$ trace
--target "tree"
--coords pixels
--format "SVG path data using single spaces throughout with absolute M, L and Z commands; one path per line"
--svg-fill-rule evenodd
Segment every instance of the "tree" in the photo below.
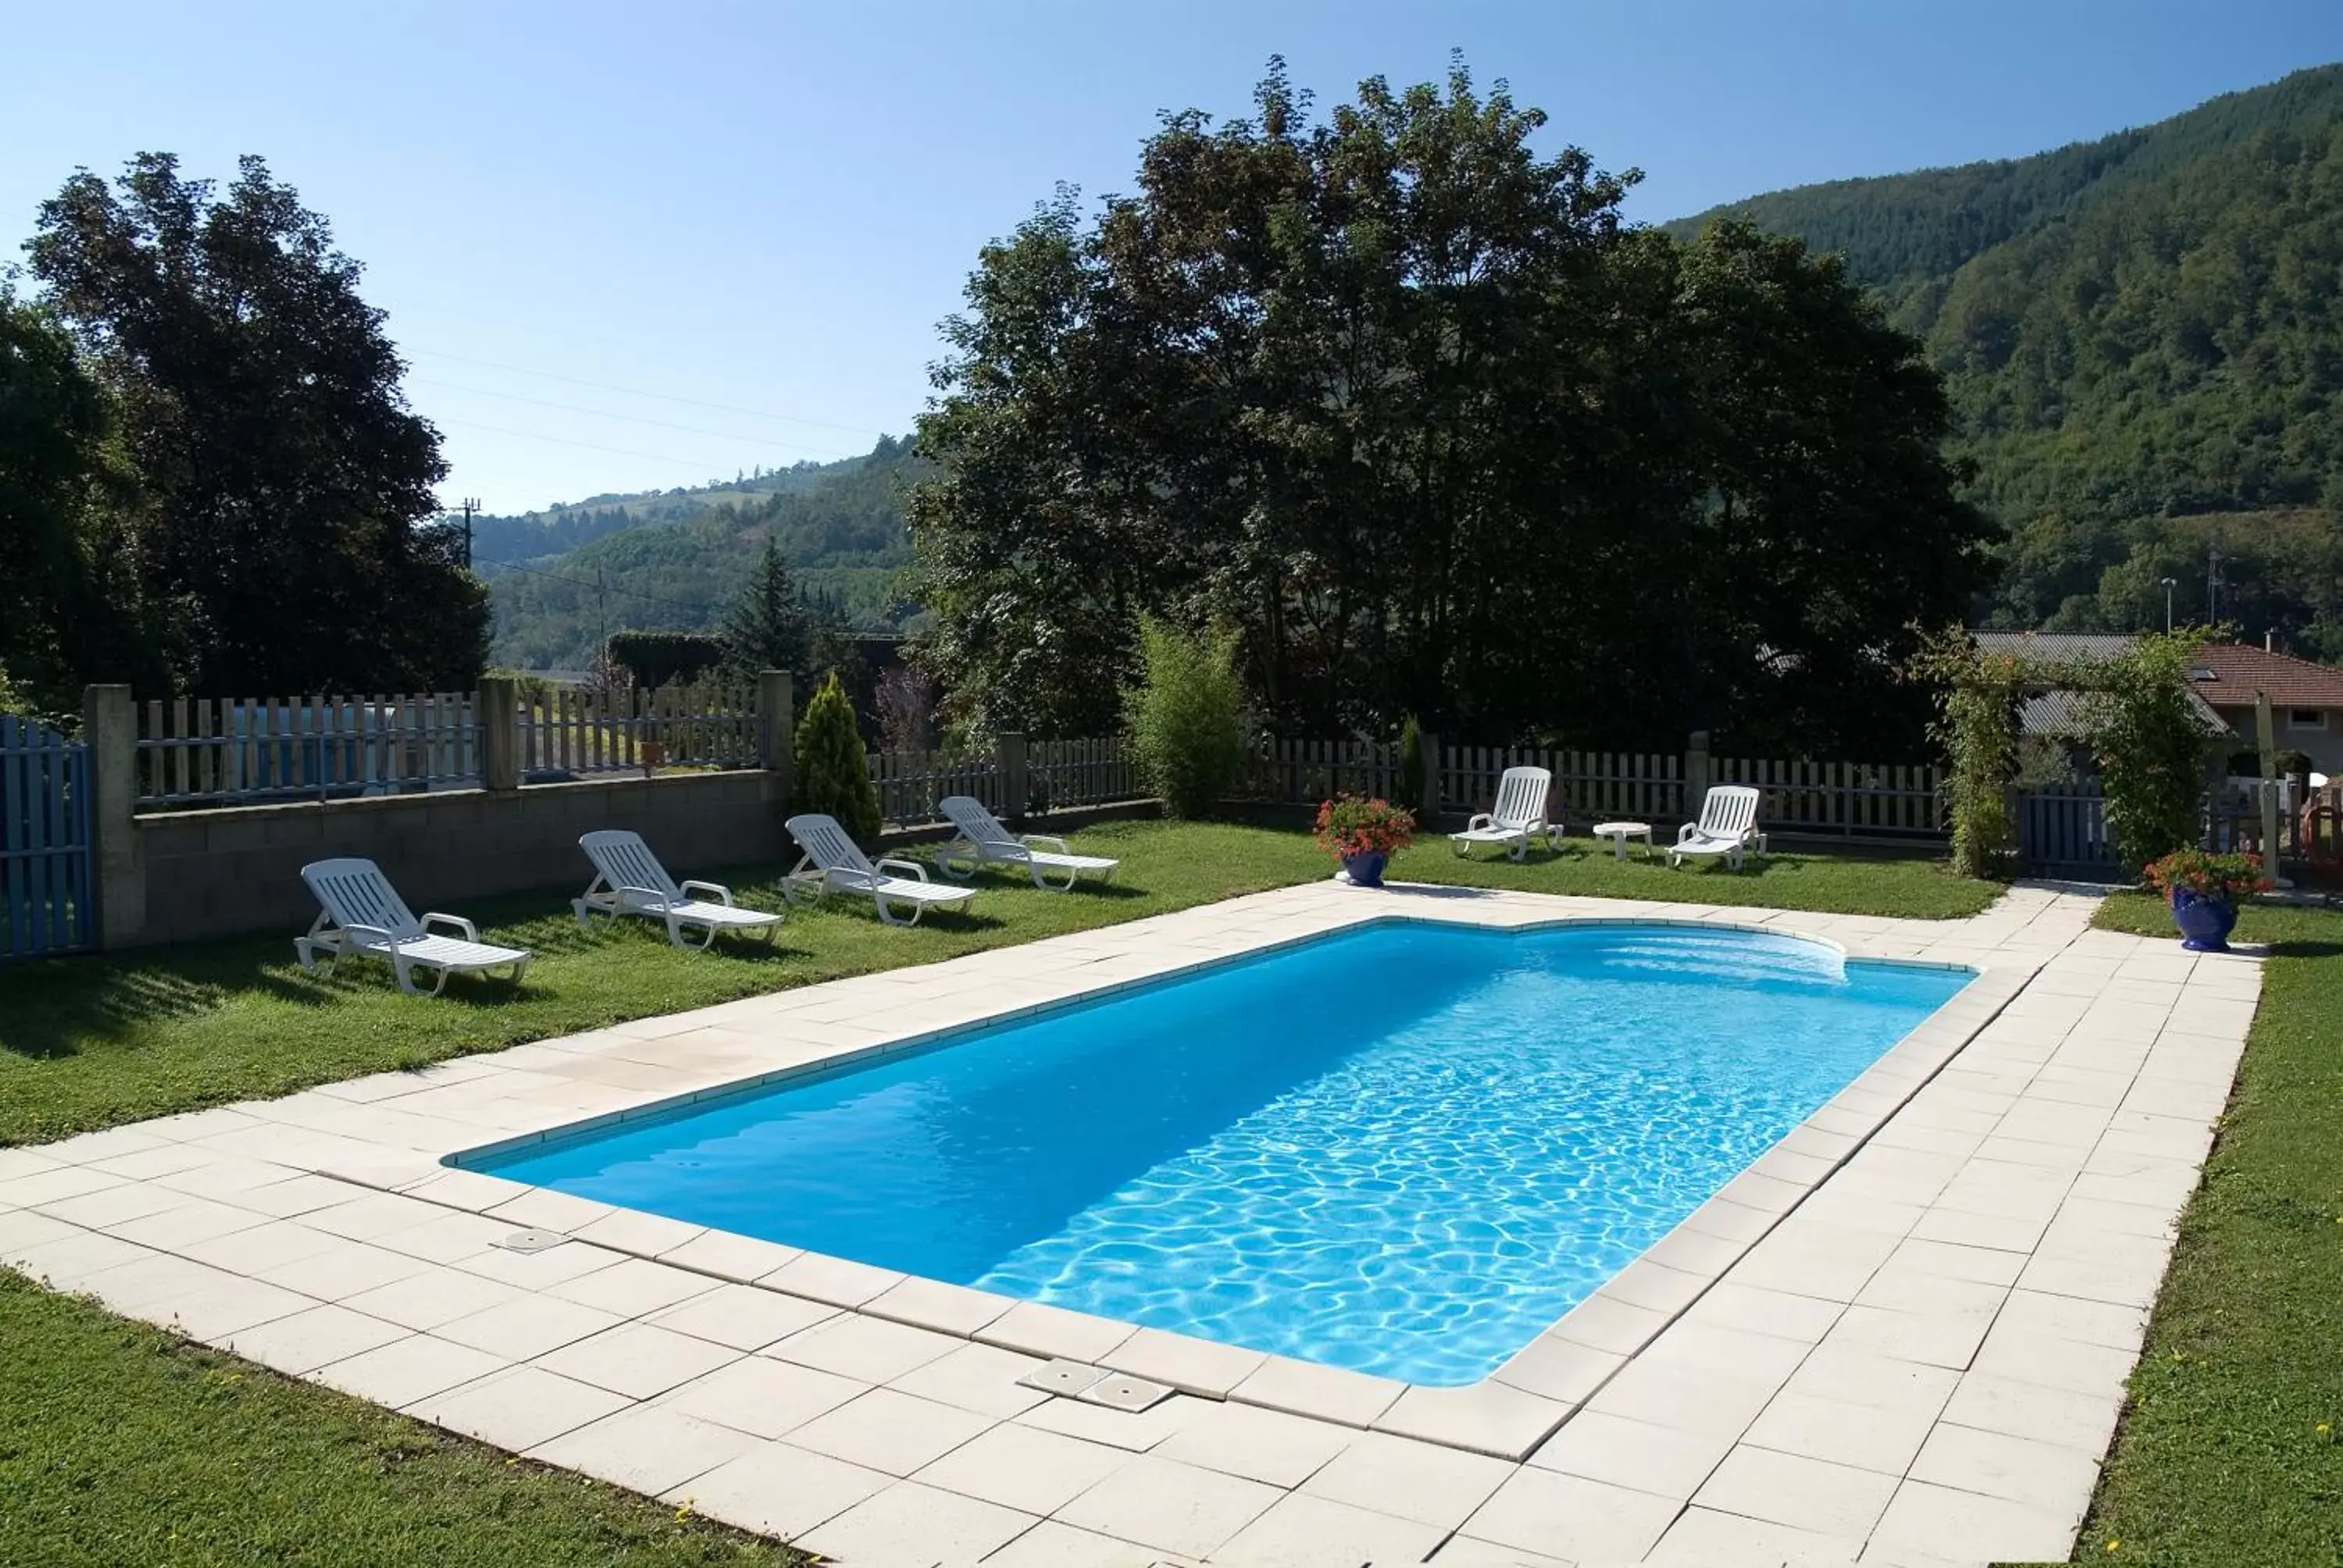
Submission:
M 384 316 L 358 296 L 359 264 L 333 248 L 329 226 L 251 156 L 225 192 L 180 176 L 176 157 L 153 152 L 136 156 L 114 186 L 81 171 L 42 207 L 30 266 L 119 406 L 123 448 L 152 506 L 139 554 L 149 596 L 169 606 L 183 629 L 194 689 L 209 694 L 468 687 L 486 662 L 487 593 L 460 564 L 460 538 L 422 524 L 438 511 L 432 487 L 447 474 L 436 429 L 407 409 L 398 382 L 404 368 L 384 330 Z
M 1406 713 L 1458 739 L 1507 741 L 1563 732 L 1624 744 L 1703 727 L 1751 745 L 1858 745 L 1870 756 L 1918 747 L 1925 712 L 1893 676 L 1913 621 L 1956 615 L 1985 583 L 1990 528 L 1951 494 L 1956 477 L 1936 453 L 1947 417 L 1934 375 L 1835 263 L 1730 226 L 1689 246 L 1622 225 L 1618 205 L 1636 175 L 1604 175 L 1576 147 L 1542 157 L 1531 144 L 1545 116 L 1475 87 L 1460 63 L 1443 85 L 1395 91 L 1377 78 L 1321 123 L 1274 64 L 1248 120 L 1173 114 L 1142 151 L 1135 195 L 1109 201 L 1089 223 L 1068 191 L 980 255 L 918 438 L 941 468 L 910 505 L 924 595 L 939 618 L 927 645 L 963 725 L 1077 734 L 1105 723 L 1136 666 L 1141 614 L 1238 628 L 1243 678 L 1267 723 L 1307 733 L 1389 732 Z
M 60 710 L 76 706 L 79 688 L 93 680 L 136 678 L 152 687 L 168 677 L 168 639 L 148 626 L 136 570 L 138 494 L 116 445 L 114 406 L 105 387 L 88 373 L 71 337 L 45 308 L 21 301 L 0 278 L 0 662 L 15 670 L 26 699 Z
M 809 633 L 807 614 L 781 555 L 778 539 L 769 534 L 756 563 L 723 623 L 720 634 L 731 663 L 749 672 L 770 669 L 801 673 L 807 667 Z
M 837 819 L 850 836 L 866 845 L 875 839 L 881 828 L 880 808 L 852 707 L 835 670 L 809 704 L 796 729 L 791 807 L 792 812 L 827 814 Z

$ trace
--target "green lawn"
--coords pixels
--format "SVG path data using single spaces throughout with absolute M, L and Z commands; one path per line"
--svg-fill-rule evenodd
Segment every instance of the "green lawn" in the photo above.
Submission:
M 1081 843 L 1125 860 L 1113 886 L 1049 895 L 1008 874 L 989 874 L 969 917 L 930 917 L 914 930 L 881 927 L 864 901 L 793 911 L 776 945 L 731 940 L 709 954 L 677 952 L 648 920 L 577 927 L 564 896 L 539 894 L 468 903 L 486 937 L 538 953 L 524 987 L 460 978 L 437 1000 L 400 996 L 380 962 L 350 962 L 331 980 L 305 975 L 291 960 L 291 934 L 0 969 L 0 1145 L 22 1143 L 554 1036 L 883 968 L 920 963 L 1327 876 L 1332 869 L 1304 833 L 1242 826 L 1118 822 L 1080 834 Z M 1441 841 L 1403 853 L 1393 876 L 1537 890 L 1942 918 L 1975 913 L 1997 895 L 1996 885 L 1956 879 L 1930 861 L 1777 854 L 1737 874 L 1715 865 L 1674 869 L 1582 844 L 1525 862 L 1458 860 Z M 775 865 L 725 871 L 746 904 L 781 908 Z
M 246 1568 L 254 1564 L 305 1564 L 323 1568 L 546 1568 L 623 1563 L 631 1568 L 777 1568 L 807 1561 L 778 1545 L 569 1473 L 519 1461 L 314 1384 L 295 1382 L 0 1272 L 0 1563 L 45 1568 Z
M 525 988 L 458 980 L 439 1000 L 402 998 L 380 964 L 353 964 L 332 981 L 305 977 L 290 960 L 289 935 L 0 970 L 0 1144 L 42 1141 L 73 1132 L 891 966 L 918 963 L 1329 875 L 1307 834 L 1241 826 L 1119 823 L 1087 830 L 1080 841 L 1125 860 L 1115 889 L 1049 896 L 1005 876 L 988 877 L 973 916 L 902 930 L 880 927 L 863 904 L 792 912 L 777 950 L 745 942 L 704 954 L 676 952 L 648 921 L 577 929 L 560 895 L 478 901 L 485 934 L 538 952 Z M 413 1565 L 417 1568 L 799 1563 L 795 1554 L 608 1487 L 515 1460 L 313 1384 L 289 1380 L 0 1272 L 0 1563 L 79 1565 Z M 1393 875 L 1483 886 L 1926 917 L 1956 917 L 1985 908 L 1999 889 L 1956 879 L 1927 861 L 1775 855 L 1743 873 L 1612 860 L 1606 849 L 1581 845 L 1524 864 L 1459 862 L 1438 842 L 1403 855 Z M 778 908 L 777 866 L 729 872 L 746 902 Z
M 2243 910 L 2236 940 L 2274 944 L 2245 1060 L 2201 1186 L 2187 1209 L 2115 1446 L 2077 1551 L 2077 1561 L 2234 1567 L 2343 1563 L 2343 911 L 2261 907 Z M 2169 912 L 2148 896 L 2127 893 L 2107 900 L 2097 922 L 2113 929 L 2171 937 Z

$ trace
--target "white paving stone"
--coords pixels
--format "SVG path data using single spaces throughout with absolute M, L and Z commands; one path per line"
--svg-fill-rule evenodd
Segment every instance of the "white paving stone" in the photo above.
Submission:
M 2087 930 L 2087 899 L 2022 886 L 1975 920 L 1942 923 L 1483 891 L 1431 900 L 1314 885 L 287 1096 L 0 1153 L 0 1260 L 292 1372 L 860 1564 L 990 1561 L 1018 1568 L 1168 1562 L 1544 1563 L 1604 1561 L 1907 1563 L 2064 1557 L 2072 1545 L 2172 1241 L 2235 1070 L 2260 986 L 2255 961 L 2185 956 L 2170 944 Z M 464 1150 L 1196 964 L 1393 910 L 1503 929 L 1568 917 L 1715 921 L 1823 936 L 1864 955 L 1976 965 L 1969 989 L 1604 1287 L 1474 1389 L 1422 1389 L 899 1274 L 436 1163 Z M 1091 1360 L 1185 1391 L 1138 1415 L 1018 1386 L 1043 1355 Z M 524 1226 L 578 1238 L 531 1255 L 498 1245 Z

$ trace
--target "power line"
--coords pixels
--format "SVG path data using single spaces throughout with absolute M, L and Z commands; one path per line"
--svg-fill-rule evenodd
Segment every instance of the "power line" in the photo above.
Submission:
M 697 473 L 712 478 L 711 470 L 722 466 L 704 459 L 680 459 L 669 455 L 647 453 L 528 432 L 452 417 L 434 417 L 433 423 L 454 425 L 513 437 L 664 463 L 676 467 L 690 467 Z
M 419 377 L 408 377 L 417 385 L 436 387 L 474 395 L 715 437 L 727 440 L 829 457 L 835 448 L 810 447 L 759 436 L 709 429 L 579 406 L 471 387 Z
M 509 561 L 484 561 L 478 565 L 502 568 L 559 580 L 593 590 L 600 597 L 612 592 L 680 609 L 696 616 L 705 617 L 712 613 L 715 607 L 706 602 L 691 603 L 623 587 L 613 589 L 608 588 L 598 567 L 596 580 Z
M 763 418 L 841 431 L 875 439 L 885 432 L 739 406 L 650 391 L 636 387 L 469 357 L 430 349 L 408 347 L 406 351 L 427 357 L 673 403 L 742 414 Z

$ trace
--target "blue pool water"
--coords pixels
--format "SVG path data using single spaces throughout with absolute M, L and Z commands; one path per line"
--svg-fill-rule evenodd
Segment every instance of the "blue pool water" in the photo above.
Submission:
M 1959 990 L 1967 972 L 1856 961 L 1796 939 L 1664 927 L 1577 927 L 1516 934 L 1400 920 L 1354 930 L 888 1059 L 475 1163 L 515 1180 L 920 1275 L 1286 1355 L 1436 1385 L 1475 1382 L 1642 1251 Z

